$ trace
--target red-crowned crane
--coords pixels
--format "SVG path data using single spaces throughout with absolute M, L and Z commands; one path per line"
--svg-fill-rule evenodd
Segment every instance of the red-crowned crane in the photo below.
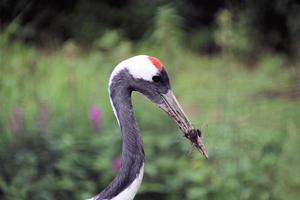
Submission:
M 100 193 L 90 200 L 132 200 L 137 192 L 142 180 L 144 171 L 144 151 L 143 144 L 139 129 L 132 110 L 131 93 L 134 91 L 138 91 L 147 97 L 170 116 L 176 123 L 185 135 L 202 154 L 207 158 L 207 154 L 201 139 L 200 130 L 194 129 L 172 92 L 170 86 L 169 78 L 163 64 L 155 57 L 143 55 L 139 55 L 123 61 L 114 68 L 109 81 L 109 91 L 111 104 L 119 125 L 121 129 L 123 142 L 122 147 L 121 167 L 117 175 L 111 183 Z

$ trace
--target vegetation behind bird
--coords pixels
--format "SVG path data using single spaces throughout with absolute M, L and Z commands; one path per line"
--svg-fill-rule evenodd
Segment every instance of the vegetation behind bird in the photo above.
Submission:
M 173 57 L 159 51 L 159 46 L 144 45 L 149 41 L 145 39 L 137 43 L 129 40 L 118 34 L 107 32 L 105 36 L 98 35 L 99 41 L 110 34 L 114 34 L 112 42 L 87 49 L 81 47 L 76 40 L 70 40 L 60 45 L 53 45 L 46 48 L 36 47 L 12 37 L 23 27 L 13 23 L 1 32 L 0 87 L 0 199 L 84 199 L 94 194 L 106 185 L 114 175 L 114 159 L 118 157 L 121 150 L 121 136 L 108 100 L 107 85 L 110 72 L 119 61 L 135 54 L 151 54 L 160 58 L 167 66 L 177 96 L 196 127 L 208 126 L 203 136 L 210 154 L 209 161 L 199 158 L 198 152 L 194 151 L 192 156 L 186 156 L 191 147 L 185 140 L 174 140 L 174 134 L 181 135 L 173 123 L 140 95 L 134 95 L 134 109 L 143 134 L 147 163 L 144 180 L 140 192 L 135 199 L 187 199 L 191 200 L 206 199 L 298 199 L 300 182 L 298 148 L 299 138 L 299 89 L 298 78 L 299 62 L 293 62 L 285 55 L 267 51 L 261 53 L 257 59 L 252 70 L 247 69 L 247 62 L 228 55 L 200 55 L 192 51 L 179 41 L 176 51 L 180 51 L 180 56 Z M 90 122 L 89 111 L 95 104 L 102 114 L 100 129 L 95 130 L 95 126 Z M 290 88 L 294 88 L 293 96 L 289 95 Z

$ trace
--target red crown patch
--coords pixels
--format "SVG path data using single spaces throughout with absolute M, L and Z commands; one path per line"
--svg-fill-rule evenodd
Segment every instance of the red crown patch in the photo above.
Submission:
M 163 69 L 163 65 L 160 61 L 160 60 L 152 56 L 150 56 L 148 57 L 152 64 L 160 71 L 164 70 Z

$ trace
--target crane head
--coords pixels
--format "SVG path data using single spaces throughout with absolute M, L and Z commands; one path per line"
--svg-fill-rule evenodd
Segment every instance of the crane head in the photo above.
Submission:
M 192 124 L 183 110 L 181 106 L 177 100 L 171 89 L 168 75 L 164 65 L 157 58 L 150 56 L 143 55 L 139 55 L 125 60 L 118 65 L 113 72 L 110 79 L 110 85 L 115 75 L 122 71 L 126 75 L 123 75 L 127 77 L 127 81 L 131 90 L 139 92 L 143 94 L 156 104 L 170 116 L 181 130 L 184 134 L 184 136 L 190 140 L 193 145 L 200 151 L 204 157 L 208 158 L 208 155 L 202 140 L 202 138 L 200 130 L 194 128 Z

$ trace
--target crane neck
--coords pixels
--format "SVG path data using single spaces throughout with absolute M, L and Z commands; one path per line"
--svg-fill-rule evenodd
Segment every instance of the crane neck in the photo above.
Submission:
M 131 95 L 132 91 L 127 81 L 122 78 L 125 77 L 120 75 L 115 77 L 116 80 L 111 83 L 109 87 L 110 96 L 113 109 L 117 118 L 121 129 L 122 135 L 122 148 L 121 167 L 117 175 L 110 185 L 106 188 L 97 196 L 96 200 L 106 199 L 119 200 L 129 200 L 133 199 L 140 185 L 141 180 L 143 176 L 144 156 L 144 151 L 143 144 L 139 129 L 133 112 L 131 99 Z
M 121 86 L 113 88 L 110 93 L 112 101 L 112 105 L 115 109 L 115 114 L 118 120 L 120 128 L 121 128 L 123 144 L 122 145 L 122 155 L 127 155 L 131 156 L 136 157 L 136 155 L 144 155 L 143 144 L 139 129 L 134 114 L 132 107 L 131 96 L 132 90 L 125 85 L 121 85 Z

